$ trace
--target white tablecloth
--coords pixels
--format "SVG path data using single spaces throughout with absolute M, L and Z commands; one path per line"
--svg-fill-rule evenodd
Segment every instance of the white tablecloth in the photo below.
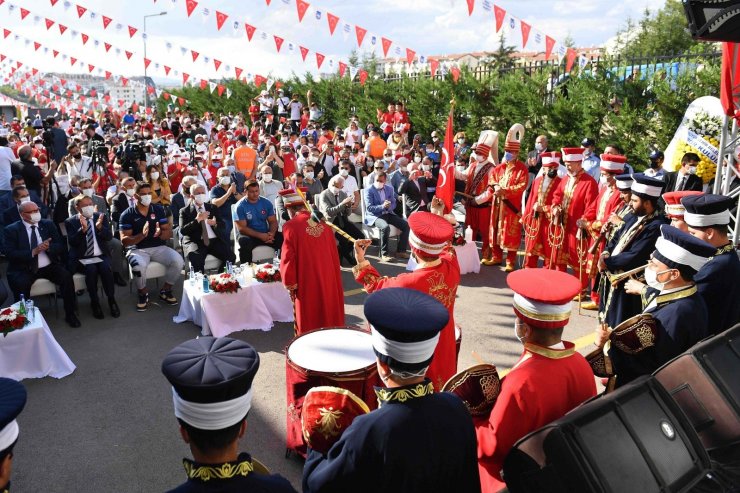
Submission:
M 469 240 L 465 245 L 459 246 L 454 246 L 458 263 L 460 267 L 461 274 L 476 273 L 476 274 L 480 272 L 480 259 L 476 243 Z M 412 255 L 407 265 L 407 270 L 412 271 L 416 269 L 417 264 Z
M 290 322 L 294 320 L 292 303 L 287 289 L 280 282 L 268 283 L 251 282 L 234 293 L 218 293 L 210 292 L 205 295 L 199 285 L 192 286 L 186 279 L 179 314 L 172 319 L 176 323 L 191 321 L 202 328 L 201 334 L 222 337 L 234 332 L 245 330 L 258 330 L 269 331 L 273 326 L 273 322 Z
M 76 367 L 53 336 L 44 318 L 39 310 L 35 307 L 35 318 L 31 323 L 22 329 L 9 333 L 6 337 L 0 336 L 0 376 L 20 380 L 27 378 L 41 378 L 47 376 L 62 378 L 72 373 Z

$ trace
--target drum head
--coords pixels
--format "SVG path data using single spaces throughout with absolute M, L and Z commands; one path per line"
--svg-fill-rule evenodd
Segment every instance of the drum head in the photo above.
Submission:
M 305 334 L 297 338 L 288 346 L 287 355 L 289 360 L 301 368 L 312 371 L 329 373 L 358 371 L 376 363 L 376 357 L 372 345 L 370 334 L 356 330 L 348 329 L 326 329 Z

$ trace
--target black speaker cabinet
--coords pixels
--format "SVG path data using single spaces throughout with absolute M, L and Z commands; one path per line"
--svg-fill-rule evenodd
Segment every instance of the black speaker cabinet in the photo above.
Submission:
M 522 438 L 514 447 L 505 460 L 502 474 L 511 493 L 621 492 L 662 493 L 686 491 L 703 478 L 710 468 L 710 460 L 690 422 L 666 390 L 651 376 L 644 376 L 608 395 L 596 397 L 550 424 Z
M 740 0 L 683 0 L 684 9 L 688 22 L 688 26 L 691 36 L 695 39 L 707 41 L 717 41 L 740 42 Z

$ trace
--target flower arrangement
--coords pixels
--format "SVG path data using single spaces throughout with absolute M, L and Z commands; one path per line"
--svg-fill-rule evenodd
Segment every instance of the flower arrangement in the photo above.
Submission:
M 461 232 L 456 232 L 453 238 L 452 243 L 453 246 L 464 246 L 466 243 L 465 237 L 463 233 Z
M 280 282 L 281 278 L 279 269 L 271 264 L 266 264 L 259 266 L 256 270 L 255 275 L 255 279 L 259 282 L 263 283 Z
M 693 119 L 686 124 L 689 131 L 696 135 L 696 139 L 692 142 L 683 139 L 679 140 L 677 150 L 674 154 L 672 166 L 672 169 L 678 169 L 682 158 L 685 153 L 690 152 L 696 153 L 700 157 L 700 161 L 697 166 L 696 175 L 700 177 L 705 185 L 716 175 L 717 163 L 706 155 L 709 153 L 716 153 L 719 146 L 719 138 L 721 131 L 721 120 L 702 111 L 695 115 Z M 700 148 L 706 148 L 704 153 Z
M 8 306 L 7 308 L 0 310 L 0 332 L 5 336 L 11 332 L 21 329 L 28 321 L 26 315 L 22 314 L 16 309 Z
M 240 287 L 240 285 L 237 279 L 234 275 L 227 273 L 221 273 L 209 277 L 209 285 L 211 290 L 217 293 L 236 293 Z

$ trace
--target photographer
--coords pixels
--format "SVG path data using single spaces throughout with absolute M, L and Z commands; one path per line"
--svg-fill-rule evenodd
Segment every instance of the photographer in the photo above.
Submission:
M 68 153 L 62 160 L 59 169 L 71 177 L 76 176 L 82 178 L 92 178 L 93 174 L 93 165 L 91 157 L 82 155 L 79 144 L 73 142 L 67 146 Z
M 135 134 L 122 143 L 116 153 L 117 158 L 121 161 L 121 169 L 127 172 L 137 180 L 141 180 L 143 177 L 142 169 L 146 170 L 146 156 L 141 142 L 136 139 L 137 135 Z
M 89 156 L 93 156 L 93 151 L 95 147 L 104 143 L 104 138 L 95 131 L 95 125 L 91 124 L 87 124 L 84 128 L 84 133 L 87 139 L 85 154 Z
M 50 116 L 44 121 L 44 131 L 42 136 L 45 147 L 51 150 L 52 157 L 57 163 L 61 163 L 62 159 L 66 156 L 67 152 L 68 140 L 66 133 L 59 127 L 54 117 Z

